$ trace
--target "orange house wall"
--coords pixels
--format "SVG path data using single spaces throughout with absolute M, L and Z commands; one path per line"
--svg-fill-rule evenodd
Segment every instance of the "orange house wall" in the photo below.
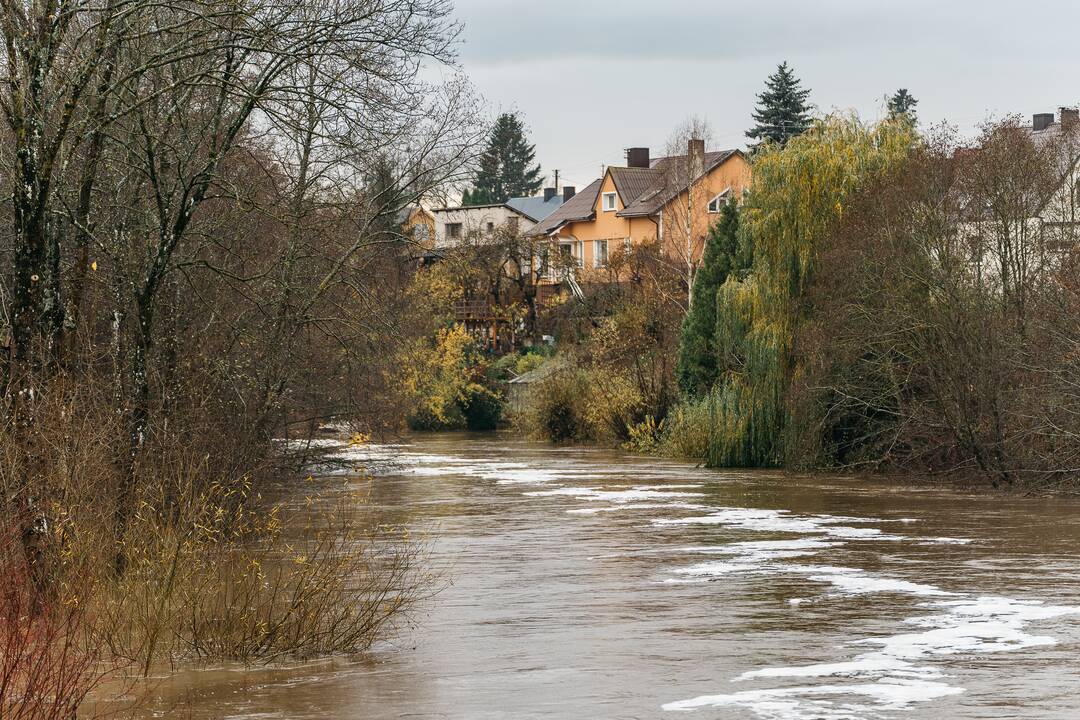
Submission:
M 617 192 L 611 174 L 606 173 L 594 207 L 595 219 L 567 224 L 553 240 L 562 242 L 581 241 L 585 269 L 594 267 L 594 240 L 607 239 L 609 255 L 619 252 L 628 237 L 634 245 L 657 239 L 658 234 L 657 222 L 652 217 L 621 218 L 616 214 L 625 207 L 621 197 L 617 197 L 615 211 L 603 212 L 602 205 L 604 193 Z M 749 164 L 742 155 L 736 155 L 713 170 L 693 187 L 695 205 L 692 230 L 695 237 L 703 237 L 718 216 L 707 212 L 707 204 L 714 197 L 730 187 L 737 198 L 741 198 L 744 190 L 750 186 L 751 172 Z M 669 225 L 683 216 L 678 209 L 685 213 L 686 195 L 685 191 L 664 207 L 664 223 Z M 673 236 L 684 242 L 684 232 L 669 231 L 670 227 L 665 232 L 668 242 L 674 242 Z
M 622 198 L 616 196 L 616 210 L 606 212 L 602 210 L 603 194 L 611 192 L 617 192 L 611 176 L 609 172 L 605 177 L 594 206 L 595 219 L 590 221 L 571 223 L 561 229 L 556 238 L 560 241 L 579 241 L 583 243 L 584 266 L 591 269 L 594 265 L 594 240 L 608 240 L 608 254 L 615 252 L 626 238 L 631 237 L 631 224 L 629 219 L 618 217 L 617 213 L 625 208 Z
M 730 187 L 736 199 L 741 200 L 743 192 L 750 186 L 751 172 L 749 163 L 740 155 L 736 155 L 713 170 L 691 188 L 694 207 L 692 215 L 691 232 L 695 241 L 695 259 L 699 260 L 704 244 L 701 240 L 706 236 L 712 224 L 718 219 L 719 215 L 708 212 L 707 205 L 716 196 Z M 686 242 L 685 219 L 687 200 L 687 192 L 683 191 L 663 208 L 663 216 L 665 244 Z

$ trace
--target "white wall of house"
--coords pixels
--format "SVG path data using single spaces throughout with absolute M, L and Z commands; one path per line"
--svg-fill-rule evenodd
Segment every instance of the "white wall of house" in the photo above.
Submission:
M 527 217 L 503 205 L 491 206 L 434 209 L 436 241 L 434 245 L 438 248 L 450 247 L 466 242 L 478 243 L 491 236 L 493 232 L 509 223 L 517 223 L 519 232 L 526 232 L 535 224 Z

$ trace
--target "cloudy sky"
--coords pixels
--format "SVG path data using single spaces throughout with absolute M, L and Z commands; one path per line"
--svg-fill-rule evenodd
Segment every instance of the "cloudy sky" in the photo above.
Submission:
M 819 110 L 852 109 L 871 120 L 883 114 L 884 95 L 904 86 L 919 99 L 918 114 L 924 123 L 948 120 L 966 132 L 987 117 L 1048 111 L 1080 100 L 1080 3 L 1075 0 L 744 0 L 737 2 L 694 0 L 455 0 L 457 15 L 465 25 L 460 55 L 462 66 L 493 112 L 516 109 L 524 114 L 545 173 L 558 168 L 565 183 L 583 186 L 599 175 L 604 164 L 623 164 L 623 148 L 641 145 L 661 150 L 674 128 L 693 114 L 709 121 L 715 148 L 742 147 L 757 93 L 780 60 L 787 60 L 812 93 L 811 100 Z

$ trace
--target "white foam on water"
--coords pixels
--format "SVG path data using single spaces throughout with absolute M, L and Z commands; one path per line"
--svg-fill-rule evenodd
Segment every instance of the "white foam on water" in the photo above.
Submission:
M 925 539 L 922 539 L 914 544 L 925 546 L 944 545 L 965 545 L 972 544 L 973 540 L 969 539 L 953 538 L 929 538 Z
M 939 607 L 948 608 L 950 613 L 963 616 L 990 617 L 1006 618 L 1025 622 L 1055 618 L 1080 613 L 1080 607 L 1070 606 L 1053 606 L 1037 600 L 1021 600 L 998 596 L 982 596 L 963 600 L 937 602 L 923 605 L 929 607 Z
M 493 458 L 481 458 L 456 456 L 412 451 L 405 445 L 365 445 L 354 447 L 343 445 L 337 455 L 341 457 L 363 463 L 389 463 L 393 468 L 393 473 L 425 477 L 456 476 L 467 476 L 496 481 L 503 485 L 544 485 L 559 481 L 593 476 L 596 470 L 588 464 L 579 464 L 563 467 L 539 467 L 523 462 L 509 462 Z
M 701 497 L 702 493 L 680 491 L 676 490 L 662 490 L 643 488 L 633 488 L 626 490 L 605 490 L 598 488 L 582 488 L 565 487 L 546 491 L 538 491 L 523 493 L 527 496 L 537 497 L 560 496 L 569 496 L 585 500 L 618 503 L 624 503 L 655 499 L 674 498 L 688 498 Z
M 694 483 L 690 484 L 675 484 L 649 485 L 635 486 L 636 489 L 645 490 L 671 490 L 694 489 L 700 489 L 704 487 L 704 485 L 699 483 Z
M 580 508 L 567 510 L 567 514 L 584 515 L 593 515 L 604 513 L 619 512 L 629 510 L 653 510 L 661 508 L 676 508 L 690 510 L 701 510 L 704 506 L 686 503 L 668 503 L 664 504 L 652 503 L 641 503 L 627 502 L 627 503 L 610 506 Z
M 738 550 L 744 549 L 749 550 L 818 550 L 841 546 L 843 543 L 810 538 L 802 538 L 804 539 L 788 540 L 749 541 L 736 542 L 722 547 Z
M 687 567 L 676 569 L 676 574 L 694 577 L 714 577 L 738 572 L 743 573 L 757 571 L 764 569 L 762 565 L 739 561 L 710 561 Z
M 785 667 L 772 667 L 746 672 L 736 678 L 736 682 L 777 678 L 800 679 L 828 677 L 875 681 L 871 683 L 796 686 L 699 697 L 664 705 L 664 710 L 691 710 L 703 707 L 739 706 L 762 718 L 780 720 L 807 720 L 811 718 L 875 718 L 880 711 L 901 709 L 915 702 L 924 702 L 963 692 L 962 688 L 939 682 L 945 674 L 941 668 L 926 663 L 935 657 L 960 654 L 1007 652 L 1056 642 L 1053 638 L 1031 634 L 1025 631 L 1027 623 L 1080 613 L 1080 607 L 1046 605 L 1042 602 L 987 596 L 920 603 L 920 607 L 944 610 L 939 614 L 910 618 L 905 622 L 930 628 L 923 631 L 852 641 L 852 646 L 877 646 L 879 650 L 859 655 L 849 661 Z M 805 700 L 818 695 L 869 697 L 876 702 L 874 706 Z M 816 577 L 836 584 L 869 577 L 862 574 L 845 572 Z
M 850 705 L 837 706 L 832 704 L 818 703 L 808 708 L 798 702 L 777 702 L 809 696 L 865 697 L 876 701 L 878 709 L 901 710 L 912 704 L 963 693 L 963 689 L 940 682 L 921 680 L 892 678 L 870 683 L 839 685 L 818 685 L 745 691 L 728 694 L 708 695 L 665 704 L 662 709 L 668 711 L 689 711 L 707 707 L 739 706 L 747 708 L 761 717 L 790 719 L 815 718 L 863 718 L 856 712 L 866 708 Z
M 853 645 L 881 647 L 880 652 L 895 657 L 908 659 L 964 653 L 995 653 L 1056 644 L 1056 640 L 1052 637 L 1029 634 L 1025 628 L 1031 623 L 1080 613 L 1080 607 L 1068 606 L 1049 606 L 1037 601 L 1022 601 L 1009 598 L 988 596 L 960 600 L 923 603 L 922 607 L 944 609 L 944 613 L 907 619 L 906 623 L 931 628 L 921 632 L 904 633 L 884 638 L 870 638 L 854 641 Z
M 736 678 L 736 682 L 759 678 L 802 678 L 835 676 L 858 677 L 877 677 L 889 673 L 914 673 L 923 674 L 928 669 L 918 667 L 907 661 L 880 653 L 862 655 L 854 660 L 839 662 L 790 667 L 778 667 L 746 672 Z M 930 671 L 939 677 L 940 671 Z
M 839 539 L 863 539 L 896 541 L 910 539 L 904 536 L 885 533 L 878 528 L 852 527 L 849 523 L 872 523 L 878 520 L 822 515 L 797 515 L 785 510 L 776 510 L 724 507 L 706 515 L 677 518 L 657 518 L 652 521 L 656 526 L 677 525 L 717 525 L 757 532 L 820 534 Z
M 501 485 L 532 484 L 546 484 L 573 476 L 573 473 L 529 468 L 530 469 L 495 469 L 478 472 L 477 476 L 483 479 L 494 480 Z
M 873 593 L 897 593 L 921 596 L 948 596 L 956 594 L 945 591 L 933 585 L 923 584 L 892 578 L 875 576 L 859 572 L 854 573 L 813 575 L 808 578 L 813 581 L 826 582 L 830 584 L 842 593 L 854 595 Z

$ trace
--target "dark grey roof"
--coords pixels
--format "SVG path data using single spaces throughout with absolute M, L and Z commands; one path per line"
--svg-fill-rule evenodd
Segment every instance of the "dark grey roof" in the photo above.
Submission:
M 566 223 L 591 219 L 594 214 L 594 209 L 603 180 L 598 178 L 592 183 L 569 200 L 561 205 L 558 209 L 529 231 L 528 235 L 533 236 L 549 234 Z
M 662 173 L 658 170 L 651 168 L 621 167 L 610 167 L 609 171 L 611 175 L 616 189 L 625 207 L 629 206 L 643 194 L 655 187 L 658 182 L 662 182 Z
M 543 196 L 533 197 L 524 197 L 512 198 L 505 204 L 535 222 L 542 221 L 558 209 L 563 203 L 563 197 L 557 194 L 548 201 Z
M 487 203 L 489 204 L 471 205 L 464 205 L 436 208 L 431 209 L 431 213 L 450 212 L 469 210 L 486 209 L 502 207 L 508 207 L 508 203 Z M 514 208 L 510 208 L 521 214 L 521 211 Z
M 681 192 L 689 185 L 737 154 L 742 154 L 738 149 L 704 153 L 701 174 L 691 179 L 687 177 L 686 167 L 687 159 L 685 155 L 659 158 L 651 164 L 655 180 L 650 188 L 618 214 L 621 217 L 647 216 L 656 214 L 664 205 Z

